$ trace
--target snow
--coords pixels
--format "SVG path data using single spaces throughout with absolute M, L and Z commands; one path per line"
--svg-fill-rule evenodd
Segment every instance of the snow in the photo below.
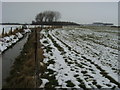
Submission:
M 57 78 L 60 85 L 63 84 L 63 87 L 66 87 L 66 84 L 64 84 L 67 80 L 71 80 L 76 82 L 74 83 L 78 83 L 74 77 L 73 76 L 75 72 L 71 72 L 70 69 L 66 64 L 63 58 L 60 54 L 60 52 L 56 49 L 58 48 L 55 48 L 53 44 L 49 38 L 49 41 L 52 47 L 54 47 L 52 53 L 53 51 L 53 54 L 57 57 L 52 57 L 56 59 L 55 60 L 56 64 L 54 65 L 50 64 L 48 67 L 48 69 L 51 69 L 57 72 L 57 71 L 60 71 L 56 77 L 56 80 Z M 67 75 L 71 75 L 67 77 L 66 78 L 66 79 L 63 77 L 62 76 L 66 73 L 71 73 Z M 78 88 L 78 85 L 74 86 Z M 64 68 L 65 69 L 62 69 L 60 68 Z M 60 81 L 63 80 L 65 81 Z M 60 69 L 62 70 L 61 71 L 60 70 Z M 70 79 L 70 77 L 71 77 L 71 78 Z
M 31 32 L 31 30 L 29 29 L 24 29 L 25 34 L 26 33 Z
M 102 31 L 94 30 L 79 28 L 75 28 L 71 30 L 65 28 L 63 29 L 48 30 L 50 31 L 48 33 L 46 30 L 42 30 L 41 34 L 45 35 L 44 36 L 43 39 L 40 40 L 40 42 L 44 45 L 43 48 L 48 46 L 52 48 L 51 52 L 46 52 L 46 49 L 44 49 L 44 54 L 46 58 L 44 59 L 44 63 L 48 63 L 49 60 L 53 60 L 56 62 L 53 64 L 48 64 L 50 65 L 46 68 L 55 71 L 55 75 L 56 79 L 61 86 L 59 87 L 66 88 L 68 87 L 66 81 L 70 81 L 74 84 L 74 88 L 79 88 L 81 83 L 85 83 L 83 84 L 88 88 L 97 88 L 97 85 L 99 85 L 103 88 L 111 88 L 118 85 L 114 84 L 116 83 L 111 82 L 109 78 L 107 78 L 100 73 L 104 71 L 100 71 L 103 70 L 109 74 L 104 74 L 107 75 L 108 75 L 118 82 L 118 76 L 119 69 L 117 63 L 118 65 L 118 52 L 117 47 L 118 49 L 117 42 L 118 41 L 117 38 L 118 38 L 117 34 L 117 30 L 114 31 L 110 30 L 104 30 Z M 63 48 L 63 51 L 60 51 L 54 44 L 54 42 L 46 35 L 50 35 L 55 42 L 62 48 Z M 48 41 L 48 44 L 44 43 L 44 41 Z M 78 81 L 78 78 L 82 79 L 81 80 L 81 82 Z M 93 83 L 95 80 L 96 84 Z M 102 68 L 101 69 L 99 69 L 98 67 Z M 115 68 L 115 70 L 113 69 L 111 68 Z M 76 77 L 74 76 L 77 75 Z M 60 86 L 55 86 L 58 87 Z M 52 52 L 52 56 L 51 54 Z
M 84 34 L 83 35 L 81 29 L 80 30 L 77 30 L 77 32 L 75 32 L 74 30 L 69 31 L 68 33 L 70 33 L 70 34 L 73 33 L 73 31 L 74 31 L 75 35 L 73 36 L 68 35 L 69 37 L 68 39 L 66 38 L 64 39 L 65 36 L 68 36 L 64 33 L 63 32 L 61 33 L 61 31 L 59 30 L 57 32 L 60 31 L 61 34 L 60 34 L 60 36 L 58 35 L 57 36 L 59 38 L 61 36 L 62 38 L 61 38 L 61 40 L 64 40 L 64 42 L 65 42 L 70 45 L 68 45 L 75 49 L 76 51 L 80 52 L 82 55 L 86 55 L 86 57 L 90 57 L 92 61 L 94 59 L 94 61 L 98 62 L 99 61 L 105 64 L 101 66 L 106 66 L 111 68 L 111 66 L 115 68 L 118 68 L 117 62 L 118 63 L 118 51 L 117 48 L 115 48 L 115 47 L 117 47 L 117 38 L 119 37 L 116 34 L 114 34 L 114 37 L 110 37 L 114 39 L 112 40 L 111 41 L 109 40 L 109 42 L 112 42 L 110 44 L 107 44 L 106 42 L 105 46 L 98 43 L 92 41 L 91 39 L 89 42 L 88 40 L 82 40 L 82 38 L 79 38 L 80 35 L 81 34 L 84 36 Z M 67 41 L 72 38 L 75 37 L 73 43 L 71 43 L 71 41 Z M 90 34 L 90 33 L 88 33 L 89 32 L 89 30 L 84 30 L 84 33 L 87 33 Z M 77 37 L 78 34 L 77 33 L 79 32 L 79 36 Z M 93 40 L 96 40 L 96 38 L 93 39 Z M 103 35 L 104 35 L 104 32 L 103 32 Z M 110 47 L 110 46 L 113 46 L 113 47 Z M 114 37 L 116 38 L 115 40 Z M 111 36 L 110 34 L 109 36 Z M 67 39 L 66 41 L 65 39 Z M 116 44 L 114 42 L 116 42 Z M 114 44 L 112 45 L 112 43 Z M 104 38 L 101 38 L 104 39 Z M 75 36 L 76 35 L 76 37 Z M 99 41 L 100 42 L 100 40 Z M 63 30 L 62 30 L 63 31 Z M 99 36 L 99 35 L 98 36 Z M 62 37 L 63 36 L 63 37 Z M 115 37 L 116 36 L 116 37 Z M 113 48 L 114 47 L 114 48 Z M 97 61 L 96 60 L 97 60 Z
M 0 27 L 0 35 L 2 32 L 2 28 L 4 28 L 5 32 L 9 33 L 8 32 L 11 30 L 11 26 L 13 31 L 14 30 L 17 28 L 19 29 L 22 28 L 22 25 L 0 25 L 1 29 Z
M 24 36 L 25 33 L 31 32 L 31 30 L 29 29 L 25 29 L 24 32 L 24 34 L 22 34 L 19 32 L 14 35 L 7 36 L 2 38 L 0 38 L 0 54 L 9 47 L 14 44 L 20 39 Z
M 42 84 L 41 84 L 40 88 L 44 88 L 45 84 L 49 82 L 47 79 L 40 79 L 42 80 Z
M 15 34 L 18 36 L 18 38 L 22 38 L 24 36 L 22 34 L 18 32 L 18 33 Z
M 0 25 L 0 35 L 2 33 L 3 27 L 6 33 L 8 33 L 11 29 L 12 26 L 12 30 L 13 32 L 16 28 L 21 29 L 22 27 L 22 25 Z M 36 26 L 34 25 L 27 25 L 26 24 L 27 28 L 34 28 Z M 29 32 L 29 30 L 30 29 L 25 29 L 26 32 Z

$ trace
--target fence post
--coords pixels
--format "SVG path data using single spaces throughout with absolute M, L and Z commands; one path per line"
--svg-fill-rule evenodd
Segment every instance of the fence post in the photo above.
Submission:
M 3 27 L 2 33 L 2 37 L 3 39 L 5 32 Z
M 12 26 L 10 30 L 12 31 Z

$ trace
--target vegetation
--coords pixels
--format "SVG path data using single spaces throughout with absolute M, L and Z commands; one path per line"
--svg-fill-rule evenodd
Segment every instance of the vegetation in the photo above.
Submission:
M 57 21 L 60 17 L 61 16 L 59 12 L 55 11 L 46 11 L 42 12 L 36 15 L 35 19 L 37 23 L 38 21 L 38 23 L 41 22 L 50 22 Z
M 35 58 L 35 50 L 34 46 L 35 47 L 34 43 L 35 39 L 35 36 L 34 31 L 36 30 L 32 30 L 31 34 L 29 36 L 28 40 L 24 46 L 23 51 L 22 49 L 21 53 L 16 59 L 13 66 L 12 65 L 12 70 L 10 71 L 10 75 L 6 80 L 7 83 L 5 83 L 7 84 L 2 87 L 4 88 L 35 88 L 36 86 L 36 81 L 37 83 L 35 76 L 35 67 L 36 65 L 35 60 L 34 56 Z M 42 61 L 44 57 L 43 55 L 42 57 L 43 53 L 43 52 L 41 48 L 39 48 L 41 46 L 38 44 L 39 45 L 38 47 L 38 54 L 41 55 L 37 57 L 38 59 Z M 41 82 L 41 80 L 37 80 L 39 81 L 39 86 Z
M 75 86 L 69 79 L 67 82 L 66 80 L 67 86 L 68 87 L 74 87 Z

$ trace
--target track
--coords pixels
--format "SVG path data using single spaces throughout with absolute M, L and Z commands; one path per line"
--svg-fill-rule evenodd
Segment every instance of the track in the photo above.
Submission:
M 109 77 L 108 73 L 97 64 L 90 59 L 87 58 L 79 52 L 78 52 L 70 46 L 58 38 L 49 31 L 48 35 L 47 36 L 45 32 L 44 35 L 44 41 L 48 41 L 48 46 L 54 49 L 51 50 L 52 55 L 51 53 L 52 56 L 47 55 L 48 61 L 52 58 L 56 62 L 52 65 L 53 64 L 49 64 L 51 70 L 54 70 L 57 74 L 55 79 L 58 80 L 58 86 L 63 87 L 72 87 L 79 88 L 79 87 L 84 89 L 87 88 L 113 88 L 117 86 L 120 87 L 120 84 L 110 76 Z M 56 49 L 56 53 L 59 53 L 56 56 L 55 51 Z M 58 65 L 59 63 L 59 69 L 57 65 Z

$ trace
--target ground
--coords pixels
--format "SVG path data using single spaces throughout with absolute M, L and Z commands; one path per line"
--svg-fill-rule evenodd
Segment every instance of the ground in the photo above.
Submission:
M 66 27 L 60 28 L 50 27 L 52 28 L 47 27 L 42 29 L 40 28 L 34 28 L 31 30 L 31 34 L 29 36 L 28 40 L 24 46 L 23 50 L 22 50 L 20 55 L 16 58 L 14 64 L 10 73 L 11 73 L 10 77 L 7 78 L 7 82 L 8 82 L 5 87 L 22 87 L 33 88 L 37 87 L 42 88 L 78 88 L 85 89 L 85 90 L 89 88 L 120 88 L 120 83 L 119 79 L 120 71 L 118 64 L 119 64 L 118 59 L 118 32 L 117 28 L 105 27 Z M 35 56 L 37 57 L 35 60 Z M 36 48 L 34 47 L 37 46 Z
M 30 29 L 26 29 L 22 30 L 22 32 L 18 32 L 18 31 L 13 34 L 2 37 L 0 37 L 0 54 L 6 50 L 10 47 L 14 45 L 16 43 L 21 39 L 23 38 L 26 33 L 30 32 Z
M 44 55 L 45 57 L 44 62 L 47 66 L 47 69 L 42 77 L 43 83 L 40 87 L 56 87 L 56 88 L 60 87 L 65 88 L 69 87 L 80 88 L 112 88 L 119 87 L 120 89 L 120 82 L 118 81 L 120 70 L 119 72 L 118 63 L 118 44 L 117 46 L 118 40 L 118 34 L 117 36 L 118 31 L 117 29 L 109 28 L 91 28 L 71 27 L 63 27 L 65 28 L 55 29 L 48 29 L 50 30 L 45 29 L 40 32 L 40 33 L 43 37 L 44 38 L 40 39 L 40 43 L 42 43 L 42 47 L 44 51 Z

